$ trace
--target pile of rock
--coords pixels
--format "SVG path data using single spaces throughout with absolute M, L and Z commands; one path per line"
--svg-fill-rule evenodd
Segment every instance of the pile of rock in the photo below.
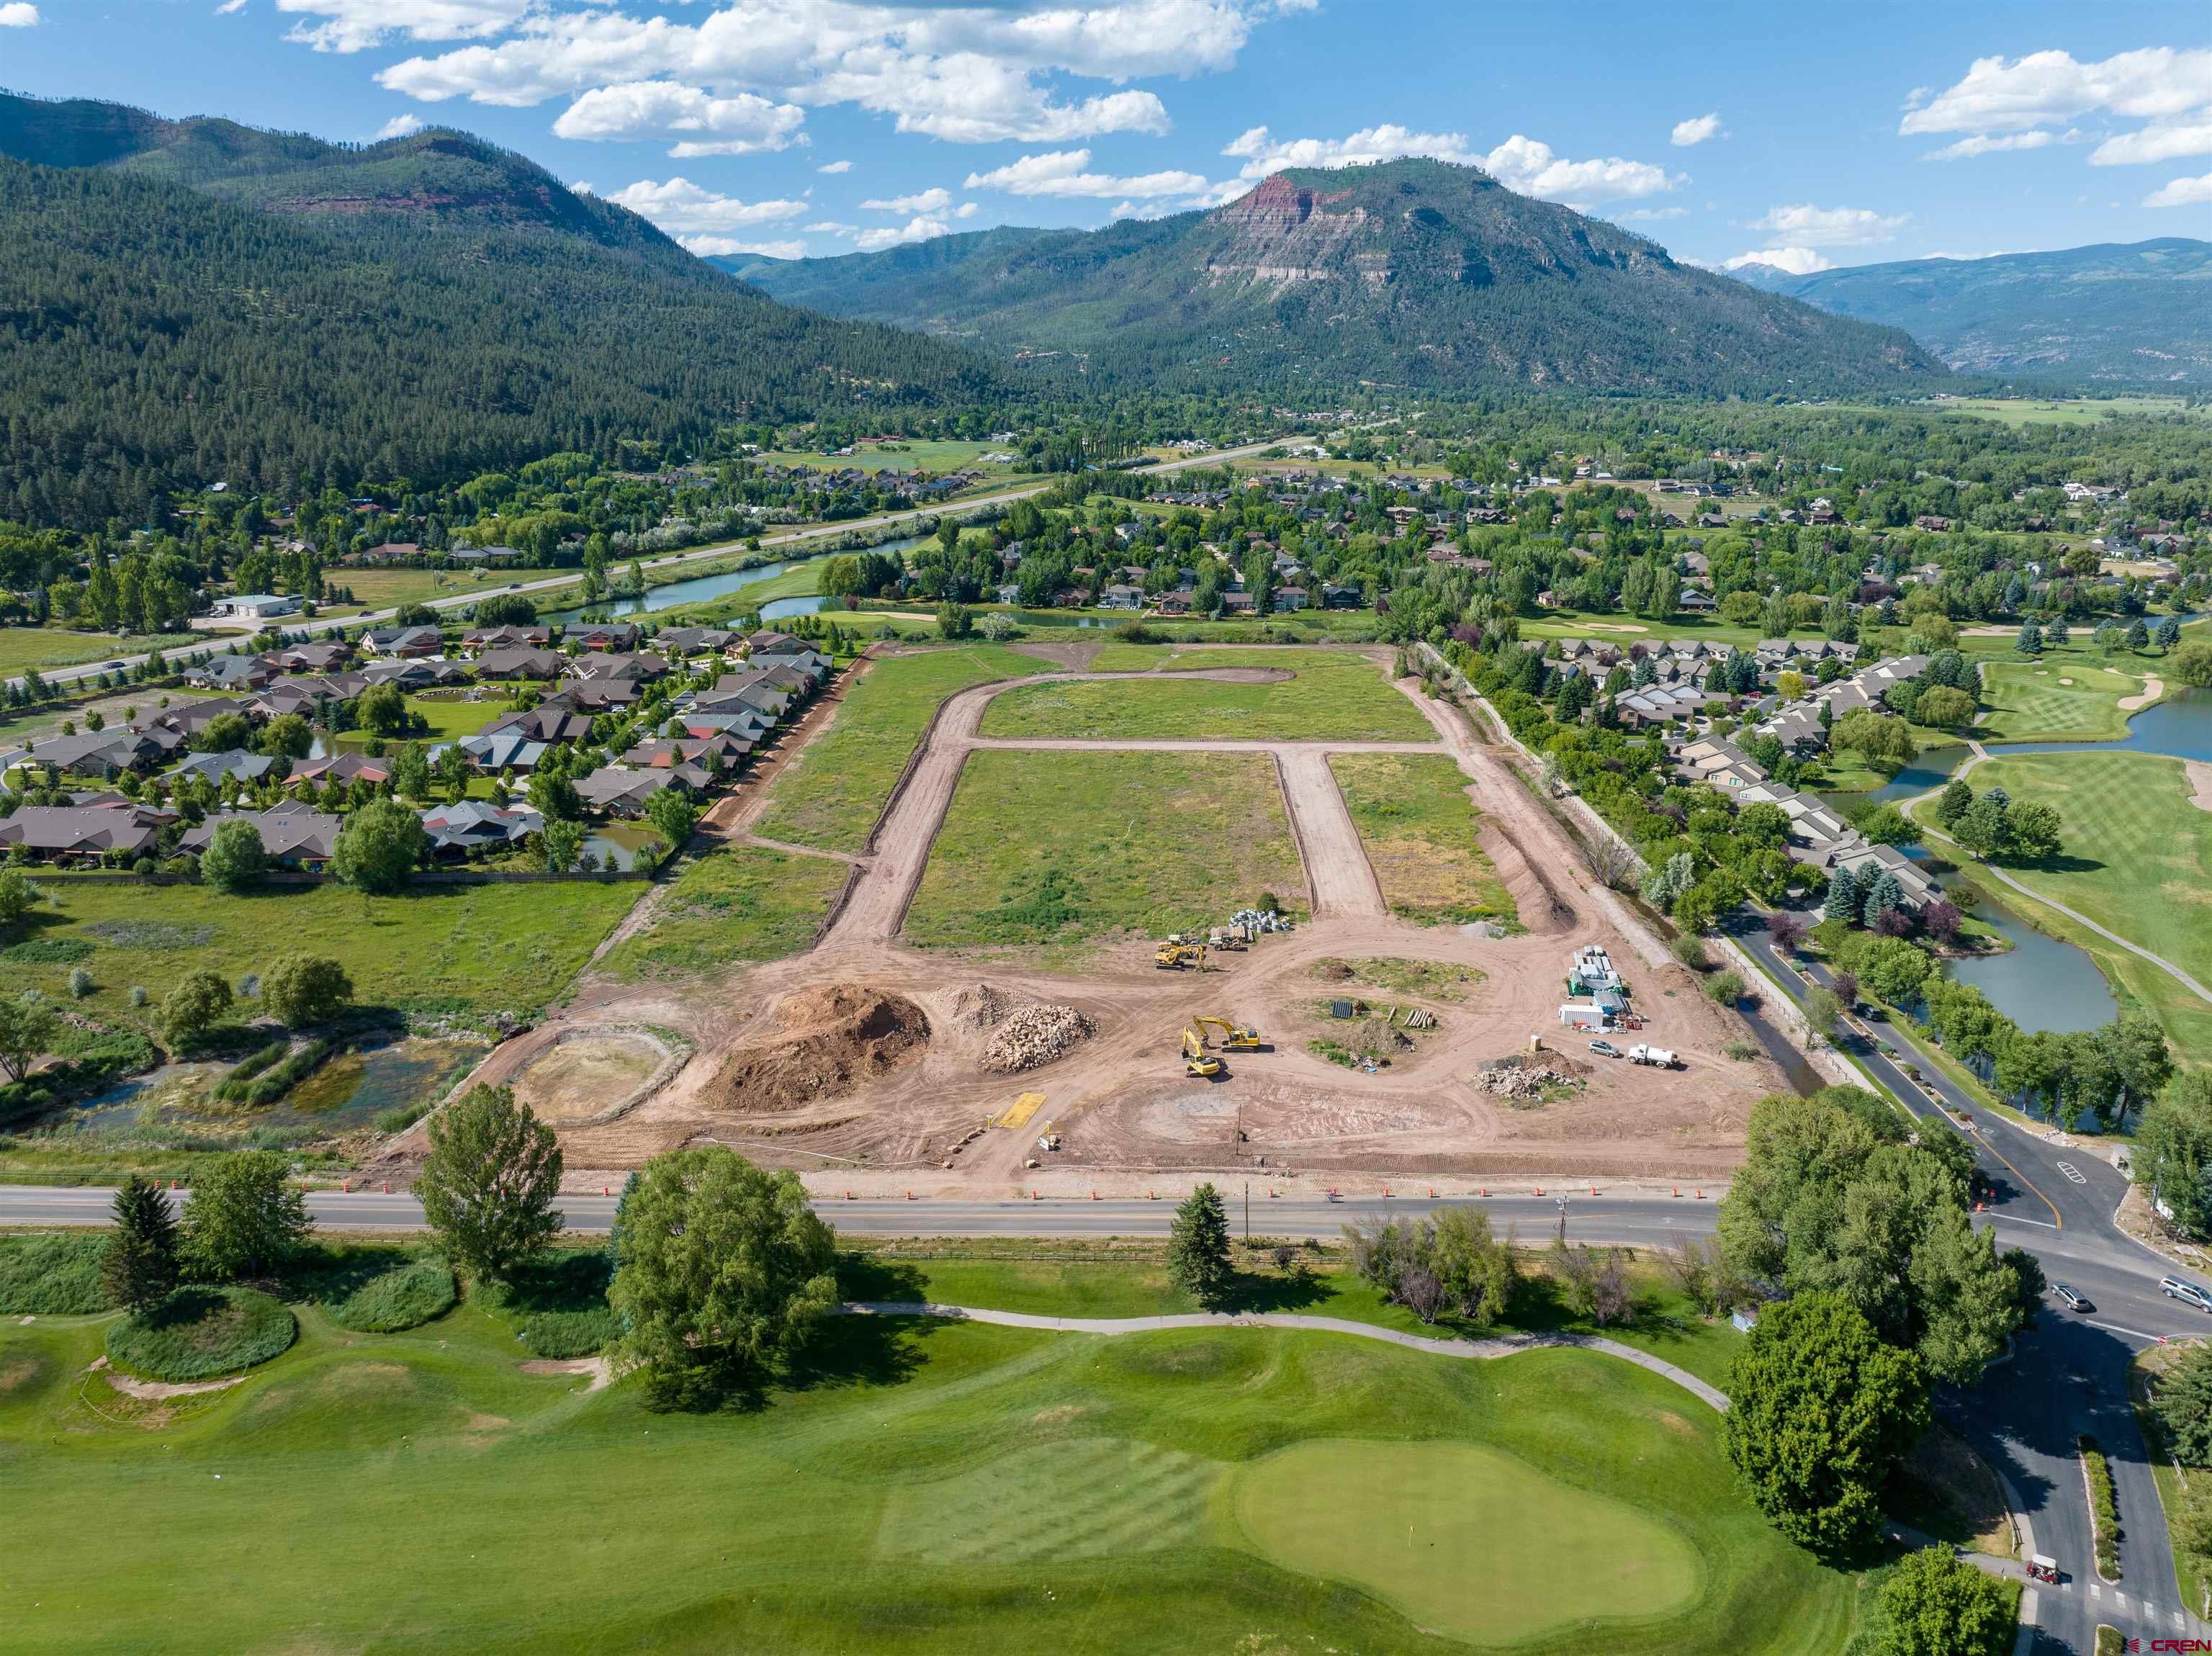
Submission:
M 1499 1065 L 1482 1069 L 1473 1083 L 1478 1091 L 1513 1101 L 1540 1101 L 1547 1086 L 1581 1086 L 1581 1078 L 1547 1062 L 1528 1065 Z
M 961 991 L 955 1002 L 955 1018 L 968 1028 L 979 1031 L 997 1027 L 1012 1012 L 1032 1003 L 1008 994 L 986 983 L 980 983 L 972 989 Z
M 1013 1073 L 1038 1067 L 1065 1055 L 1094 1032 L 1091 1022 L 1079 1010 L 1066 1004 L 1027 1002 L 997 1020 L 995 1031 L 983 1052 L 983 1067 L 998 1073 Z

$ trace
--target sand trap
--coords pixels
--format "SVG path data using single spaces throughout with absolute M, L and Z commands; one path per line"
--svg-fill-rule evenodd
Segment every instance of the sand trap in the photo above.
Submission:
M 560 1126 L 613 1118 L 664 1083 L 684 1058 L 659 1037 L 639 1029 L 579 1030 L 565 1034 L 520 1071 L 513 1083 L 518 1100 L 528 1105 L 541 1119 Z
M 520 1364 L 521 1373 L 537 1376 L 577 1375 L 589 1376 L 589 1383 L 584 1389 L 586 1393 L 604 1389 L 612 1380 L 611 1360 L 605 1356 L 573 1360 L 530 1360 Z M 504 1425 L 508 1423 L 501 1420 L 498 1424 Z
M 107 1384 L 117 1392 L 141 1400 L 157 1401 L 220 1392 L 243 1383 L 243 1376 L 189 1383 L 170 1383 L 136 1378 L 110 1370 L 107 1358 L 103 1355 L 88 1366 L 88 1372 L 104 1371 Z
M 2061 685 L 2070 686 L 2075 682 L 2069 676 L 2061 676 L 2058 681 Z
M 847 983 L 793 993 L 777 1008 L 776 1021 L 786 1033 L 780 1040 L 735 1050 L 702 1100 L 708 1105 L 745 1113 L 784 1112 L 842 1095 L 861 1083 L 887 1073 L 910 1056 L 917 1056 L 927 1046 L 932 1028 L 921 1008 L 904 997 Z
M 2138 710 L 2154 702 L 2162 695 L 2164 688 L 2162 681 L 2154 676 L 2147 679 L 2144 688 L 2140 694 L 2121 698 L 2117 705 L 2120 710 L 2131 712 Z
M 2212 762 L 2193 760 L 2184 760 L 2185 774 L 2192 787 L 2191 803 L 2200 809 L 2212 813 Z

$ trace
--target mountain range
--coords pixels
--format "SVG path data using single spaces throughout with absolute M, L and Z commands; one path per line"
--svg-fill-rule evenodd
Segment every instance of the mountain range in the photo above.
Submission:
M 1956 370 L 2065 382 L 2201 388 L 2212 381 L 2212 242 L 2169 237 L 2131 245 L 2101 245 L 2045 252 L 2006 254 L 1971 260 L 1934 258 L 1838 269 L 1800 276 L 1757 264 L 1735 271 L 1745 281 L 1836 314 L 1901 327 Z
M 726 422 L 992 397 L 1005 387 L 979 356 L 913 333 L 796 311 L 698 261 L 636 214 L 569 189 L 528 159 L 442 128 L 359 148 L 207 118 L 169 120 L 113 103 L 0 99 L 0 412 L 10 440 L 0 454 L 0 519 L 79 525 L 149 521 L 167 493 L 214 482 L 275 492 L 373 478 L 450 481 L 566 448 L 612 452 L 622 439 L 684 448 Z
M 1019 357 L 1073 352 L 1094 376 L 1188 391 L 1385 384 L 1456 391 L 1542 388 L 1610 393 L 1782 395 L 1903 389 L 1945 376 L 1942 366 L 1898 329 L 1844 319 L 1674 259 L 1656 242 L 1559 205 L 1514 193 L 1478 168 L 1413 158 L 1357 168 L 1285 170 L 1225 206 L 1146 221 L 1121 221 L 1095 231 L 988 229 L 878 252 L 793 261 L 733 258 L 723 266 L 778 299 L 836 315 L 889 323 Z

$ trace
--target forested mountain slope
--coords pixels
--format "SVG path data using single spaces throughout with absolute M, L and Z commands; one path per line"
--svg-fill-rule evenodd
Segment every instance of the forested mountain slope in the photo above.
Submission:
M 1413 159 L 1361 168 L 1287 170 L 1221 209 L 1086 232 L 984 231 L 878 253 L 793 262 L 737 260 L 730 266 L 777 297 L 828 312 L 921 328 L 1005 352 L 1079 351 L 1094 373 L 1187 388 L 1382 383 L 1463 390 L 1529 386 L 1617 391 L 1781 395 L 1904 387 L 1943 377 L 1943 368 L 1899 331 L 1835 318 L 1716 274 L 1676 263 L 1656 243 L 1561 206 L 1516 195 L 1474 168 Z
M 604 449 L 621 437 L 684 446 L 725 421 L 989 395 L 994 374 L 973 355 L 908 332 L 796 312 L 706 266 L 627 209 L 572 192 L 531 161 L 457 133 L 435 130 L 358 149 L 206 119 L 173 123 L 118 106 L 0 97 L 0 201 L 1 519 L 92 526 L 115 517 L 142 522 L 167 492 L 218 482 L 287 494 L 297 483 L 465 476 L 558 449 Z
M 2169 238 L 2130 245 L 2107 245 L 1966 260 L 1936 258 L 1846 268 L 1799 276 L 1755 265 L 1738 272 L 1748 282 L 1833 312 L 1902 328 L 1955 368 L 2091 384 L 2167 385 L 2184 390 L 2212 384 L 2212 242 Z

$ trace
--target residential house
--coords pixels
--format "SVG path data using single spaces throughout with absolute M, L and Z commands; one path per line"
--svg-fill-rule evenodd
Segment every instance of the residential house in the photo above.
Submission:
M 252 717 L 251 703 L 227 697 L 180 699 L 166 707 L 142 709 L 131 722 L 131 728 L 159 739 L 165 732 L 177 738 L 173 751 L 181 748 L 188 740 L 198 737 L 216 719 L 232 713 Z
M 590 714 L 565 706 L 556 701 L 550 701 L 537 707 L 505 714 L 486 725 L 478 735 L 512 731 L 526 740 L 550 745 L 559 742 L 579 742 L 589 738 L 591 721 Z
M 568 659 L 554 652 L 544 648 L 501 647 L 482 650 L 473 659 L 478 677 L 487 680 L 523 680 L 550 681 L 559 677 Z
M 318 641 L 293 644 L 264 653 L 262 659 L 285 673 L 321 674 L 342 666 L 352 658 L 353 646 L 342 641 Z
M 434 854 L 457 858 L 476 850 L 517 847 L 531 834 L 542 832 L 544 825 L 541 814 L 524 805 L 514 804 L 502 808 L 484 801 L 464 800 L 422 812 L 422 822 Z
M 362 636 L 362 647 L 371 654 L 389 658 L 424 658 L 441 655 L 445 646 L 441 629 L 434 626 L 417 625 L 370 629 Z
M 684 657 L 709 652 L 736 656 L 741 642 L 740 635 L 730 630 L 712 628 L 683 627 L 662 629 L 652 640 L 656 650 L 664 656 Z
M 58 736 L 27 746 L 17 763 L 51 768 L 60 773 L 109 780 L 128 772 L 149 773 L 175 749 L 149 734 L 127 726 L 112 726 L 99 731 L 84 731 L 72 736 Z
M 0 846 L 25 846 L 32 853 L 52 858 L 101 858 L 116 852 L 136 856 L 152 854 L 163 827 L 175 819 L 170 815 L 125 804 L 61 807 L 23 806 L 0 821 Z
M 363 676 L 369 684 L 394 683 L 407 691 L 470 683 L 471 677 L 471 664 L 455 658 L 436 656 L 409 658 L 386 658 L 371 662 L 364 669 Z
M 550 624 L 533 623 L 526 625 L 511 624 L 472 629 L 463 635 L 463 646 L 471 653 L 480 657 L 488 652 L 512 650 L 542 650 L 550 645 L 552 634 Z
M 295 803 L 279 805 L 261 812 L 225 812 L 211 815 L 184 834 L 179 848 L 197 853 L 205 851 L 219 823 L 234 819 L 248 822 L 257 829 L 266 859 L 285 868 L 319 869 L 331 862 L 344 819 L 338 815 L 319 811 Z
M 641 684 L 668 675 L 671 664 L 659 655 L 609 652 L 583 655 L 569 659 L 562 670 L 566 676 L 590 683 L 628 682 Z
M 218 786 L 226 777 L 235 777 L 240 784 L 254 783 L 268 773 L 275 762 L 274 758 L 237 749 L 217 753 L 190 754 L 170 774 L 177 781 L 204 776 Z
M 647 803 L 653 795 L 673 786 L 687 786 L 679 770 L 672 768 L 634 769 L 622 766 L 605 766 L 574 783 L 580 797 L 593 810 L 610 815 L 629 817 L 642 816 Z
M 219 689 L 258 689 L 280 676 L 280 669 L 262 657 L 217 655 L 185 670 L 185 682 L 196 687 Z
M 624 622 L 581 623 L 564 631 L 564 642 L 575 643 L 586 650 L 596 652 L 629 652 L 634 648 L 639 637 L 638 628 L 635 625 Z
M 297 761 L 283 786 L 290 790 L 312 782 L 324 787 L 335 781 L 349 786 L 362 779 L 376 786 L 390 780 L 392 761 L 387 757 L 375 757 L 349 750 L 329 757 Z

